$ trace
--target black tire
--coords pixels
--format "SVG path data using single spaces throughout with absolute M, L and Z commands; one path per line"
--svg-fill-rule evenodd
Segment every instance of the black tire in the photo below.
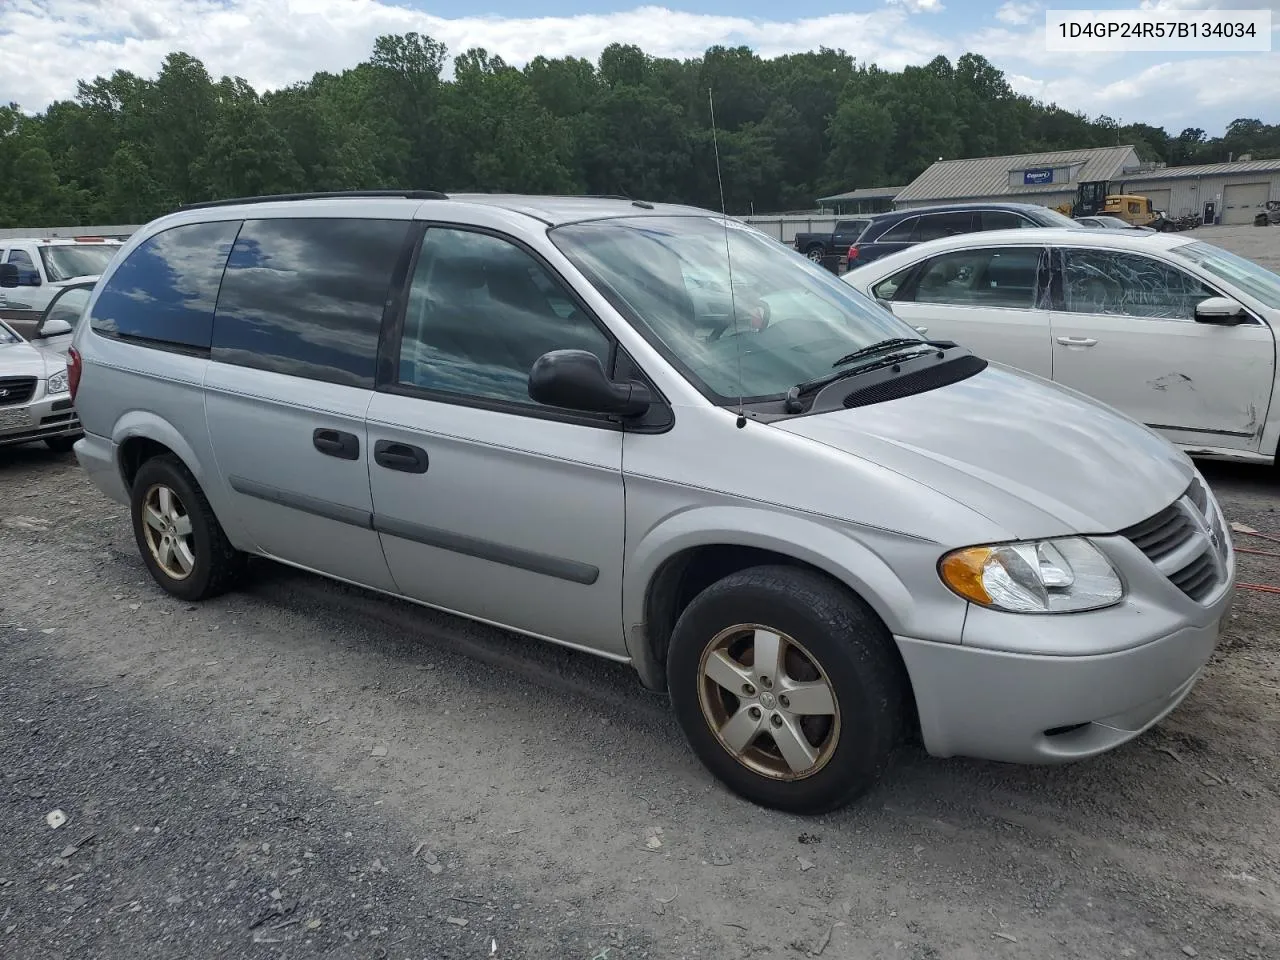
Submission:
M 846 588 L 816 571 L 784 566 L 761 566 L 734 573 L 704 590 L 684 609 L 674 629 L 666 667 L 672 704 L 691 747 L 711 772 L 735 793 L 761 806 L 807 815 L 823 813 L 845 805 L 873 786 L 891 763 L 909 728 L 908 683 L 891 635 L 875 613 Z M 835 696 L 838 712 L 837 732 L 824 765 L 801 779 L 781 779 L 754 771 L 725 747 L 702 710 L 702 656 L 715 637 L 736 624 L 757 624 L 794 638 L 825 673 Z
M 161 455 L 145 461 L 134 478 L 131 494 L 131 513 L 136 542 L 144 563 L 157 583 L 170 594 L 188 601 L 199 601 L 217 596 L 234 586 L 245 568 L 246 556 L 231 545 L 198 483 L 180 459 L 172 455 Z M 190 522 L 189 550 L 195 562 L 183 578 L 175 577 L 166 571 L 153 552 L 144 529 L 143 507 L 152 489 L 160 486 L 170 488 Z
M 813 244 L 806 248 L 805 253 L 807 258 L 817 263 L 821 263 L 826 254 L 825 247 L 820 244 Z
M 64 454 L 72 451 L 76 442 L 84 435 L 82 434 L 67 436 L 60 436 L 47 438 L 43 441 L 49 449 L 55 453 Z

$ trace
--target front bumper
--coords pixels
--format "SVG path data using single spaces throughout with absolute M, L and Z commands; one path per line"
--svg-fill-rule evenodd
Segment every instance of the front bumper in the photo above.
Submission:
M 1062 763 L 1098 755 L 1133 739 L 1163 719 L 1181 703 L 1198 681 L 1226 626 L 1234 598 L 1234 558 L 1229 556 L 1224 583 L 1205 603 L 1194 602 L 1153 569 L 1142 571 L 1136 549 L 1129 548 L 1129 596 L 1115 607 L 1081 614 L 1023 616 L 970 607 L 961 644 L 896 637 L 912 682 L 924 744 L 929 753 L 938 757 L 961 756 L 1017 763 Z M 1110 553 L 1118 544 L 1094 540 Z
M 0 406 L 0 446 L 19 444 L 63 436 L 77 436 L 83 431 L 70 397 L 67 393 L 51 395 L 45 393 L 46 381 L 42 380 L 37 383 L 34 396 L 23 404 Z

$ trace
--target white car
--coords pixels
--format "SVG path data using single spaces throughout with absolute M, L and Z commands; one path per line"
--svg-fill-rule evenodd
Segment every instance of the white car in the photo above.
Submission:
M 123 245 L 118 240 L 98 237 L 73 238 L 0 238 L 0 264 L 11 265 L 17 272 L 15 279 L 0 286 L 0 311 L 14 315 L 38 316 L 67 285 L 85 280 L 96 280 Z
M 1185 235 L 1051 229 L 1020 229 L 959 235 L 923 243 L 859 267 L 842 277 L 849 285 L 878 300 L 932 339 L 957 341 L 979 355 L 1090 395 L 1156 430 L 1191 455 L 1272 463 L 1280 436 L 1280 405 L 1277 401 L 1276 329 L 1280 326 L 1280 275 L 1213 245 Z
M 70 392 L 69 375 L 64 357 L 52 350 L 42 349 L 27 342 L 4 322 L 0 320 L 0 450 L 8 446 L 42 441 L 55 452 L 66 453 L 71 451 L 75 442 L 83 435 Z

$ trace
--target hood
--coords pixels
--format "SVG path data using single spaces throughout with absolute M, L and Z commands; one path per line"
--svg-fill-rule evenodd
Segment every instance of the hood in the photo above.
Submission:
M 1114 533 L 1163 509 L 1185 491 L 1195 473 L 1190 460 L 1166 440 L 1144 426 L 1081 394 L 994 364 L 965 381 L 902 399 L 777 422 L 776 427 L 885 466 L 972 508 L 1016 537 Z
M 23 376 L 33 376 L 43 380 L 65 367 L 65 361 L 59 354 L 34 347 L 29 343 L 24 341 L 19 343 L 9 344 L 0 343 L 0 377 Z

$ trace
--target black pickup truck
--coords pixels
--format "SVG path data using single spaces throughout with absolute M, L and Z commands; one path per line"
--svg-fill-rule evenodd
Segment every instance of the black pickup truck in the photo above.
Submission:
M 870 216 L 861 218 L 841 220 L 836 223 L 833 231 L 829 233 L 798 233 L 793 242 L 794 248 L 815 262 L 822 262 L 824 256 L 843 256 L 870 222 Z

